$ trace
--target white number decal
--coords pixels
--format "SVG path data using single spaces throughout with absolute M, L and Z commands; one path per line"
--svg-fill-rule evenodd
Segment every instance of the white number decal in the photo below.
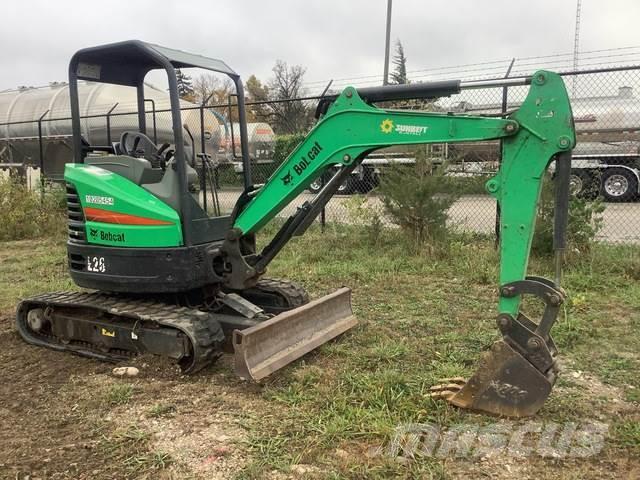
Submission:
M 91 272 L 95 272 L 104 273 L 106 272 L 106 266 L 104 257 L 98 257 L 94 256 L 87 258 L 87 270 Z

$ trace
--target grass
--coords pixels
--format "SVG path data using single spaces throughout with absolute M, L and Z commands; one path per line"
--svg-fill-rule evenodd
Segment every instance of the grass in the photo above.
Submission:
M 614 429 L 617 442 L 622 446 L 634 451 L 636 455 L 640 452 L 640 423 L 637 418 L 635 419 L 629 419 L 621 421 L 615 425 Z
M 147 411 L 147 416 L 151 418 L 157 418 L 166 416 L 170 416 L 176 411 L 176 407 L 172 404 L 156 403 Z
M 153 478 L 155 473 L 166 468 L 174 462 L 171 456 L 165 452 L 149 450 L 149 434 L 137 425 L 131 424 L 127 428 L 121 429 L 109 434 L 103 434 L 99 446 L 103 454 L 108 458 L 118 459 L 130 472 L 138 477 Z
M 479 356 L 498 337 L 495 325 L 498 256 L 490 239 L 475 235 L 452 235 L 446 242 L 415 252 L 396 230 L 383 230 L 373 247 L 364 228 L 330 225 L 322 235 L 314 226 L 305 236 L 294 239 L 270 267 L 268 276 L 287 277 L 303 283 L 314 298 L 345 284 L 353 289 L 354 310 L 360 321 L 358 327 L 265 380 L 260 389 L 236 385 L 264 407 L 260 410 L 243 412 L 242 424 L 248 433 L 245 446 L 251 458 L 237 474 L 238 479 L 261 478 L 272 469 L 291 474 L 294 465 L 309 464 L 317 468 L 317 479 L 447 478 L 473 467 L 456 459 L 419 458 L 406 464 L 384 456 L 368 456 L 369 449 L 388 443 L 398 425 L 409 423 L 435 423 L 444 427 L 467 423 L 484 424 L 495 421 L 487 416 L 461 411 L 426 396 L 430 387 L 444 377 L 471 375 Z M 638 425 L 640 390 L 638 346 L 640 338 L 640 251 L 639 247 L 595 245 L 588 254 L 570 257 L 563 284 L 570 297 L 552 334 L 568 366 L 538 417 L 544 423 L 597 419 L 611 425 L 605 449 L 605 458 L 639 458 L 640 444 Z M 0 250 L 0 311 L 9 311 L 19 298 L 43 291 L 73 288 L 67 274 L 63 240 L 48 239 L 7 243 Z M 107 455 L 117 452 L 132 472 L 156 472 L 172 462 L 171 457 L 150 448 L 144 425 L 134 425 L 128 430 L 105 433 L 102 443 Z M 113 407 L 130 403 L 137 390 L 131 384 L 115 383 L 104 396 Z M 567 478 L 594 478 L 583 474 L 590 469 L 599 473 L 615 467 L 587 458 L 584 464 L 565 464 Z M 173 417 L 175 406 L 169 399 L 156 398 L 143 411 L 143 418 Z M 553 478 L 558 466 L 541 459 L 526 459 L 541 478 Z M 529 272 L 552 278 L 552 259 L 533 257 Z M 610 395 L 617 394 L 634 409 L 623 417 L 615 412 Z M 579 383 L 569 373 L 576 370 L 600 381 L 598 389 Z
M 107 400 L 110 405 L 115 406 L 128 404 L 134 394 L 135 389 L 133 385 L 129 384 L 114 384 L 108 389 L 107 394 Z
M 295 240 L 270 268 L 271 276 L 291 276 L 308 286 L 315 297 L 345 283 L 353 288 L 354 309 L 361 322 L 359 327 L 267 381 L 261 395 L 274 405 L 274 414 L 257 419 L 249 446 L 257 459 L 242 475 L 252 479 L 255 473 L 273 468 L 285 471 L 296 463 L 321 464 L 329 478 L 387 478 L 400 475 L 407 478 L 446 478 L 447 467 L 427 457 L 406 467 L 382 458 L 366 458 L 367 448 L 388 442 L 398 424 L 433 422 L 444 426 L 467 422 L 488 422 L 487 416 L 464 413 L 427 397 L 428 388 L 443 377 L 471 375 L 479 354 L 488 348 L 497 336 L 494 323 L 498 258 L 491 241 L 477 236 L 455 236 L 446 244 L 429 248 L 427 253 L 407 254 L 408 246 L 398 232 L 385 231 L 373 250 L 364 231 L 344 226 L 329 228 L 323 235 L 309 234 Z M 564 284 L 571 298 L 553 332 L 562 356 L 574 360 L 577 369 L 593 373 L 604 382 L 614 384 L 626 394 L 621 400 L 636 401 L 640 385 L 637 354 L 640 290 L 637 280 L 640 251 L 637 247 L 596 245 L 589 254 L 570 259 Z M 594 418 L 594 403 L 588 390 L 565 385 L 564 395 L 552 395 L 539 416 L 553 422 Z M 623 455 L 638 449 L 637 430 L 626 424 L 612 430 L 611 448 Z M 547 258 L 532 258 L 529 271 L 552 277 L 552 260 Z M 350 452 L 347 459 L 335 460 L 336 447 Z M 598 407 L 606 410 L 608 399 L 601 399 Z
M 55 291 L 76 289 L 68 274 L 65 246 L 66 239 L 60 236 L 39 240 L 14 241 L 1 243 L 0 254 L 0 286 L 0 312 L 6 312 L 14 309 L 18 300 L 29 296 L 48 291 Z

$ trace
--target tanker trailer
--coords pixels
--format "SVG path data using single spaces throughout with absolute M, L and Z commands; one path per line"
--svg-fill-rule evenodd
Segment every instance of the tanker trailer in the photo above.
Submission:
M 573 151 L 571 174 L 571 189 L 574 194 L 586 197 L 594 197 L 600 194 L 606 201 L 617 202 L 635 200 L 640 192 L 640 100 L 634 95 L 632 87 L 620 86 L 616 94 L 571 98 L 571 103 L 577 137 L 577 144 Z M 499 144 L 495 142 L 480 142 L 472 144 L 462 144 L 450 145 L 447 152 L 448 159 L 453 162 L 495 162 L 499 156 Z M 475 114 L 498 114 L 501 109 L 501 104 L 473 104 L 464 100 L 451 108 L 452 112 Z M 507 111 L 520 108 L 519 101 L 507 104 Z
M 276 137 L 272 128 L 269 124 L 262 122 L 254 122 L 252 123 L 247 123 L 247 130 L 249 150 L 251 159 L 256 163 L 272 163 Z M 239 133 L 239 123 L 227 124 L 223 126 L 220 126 L 221 146 L 227 154 L 232 156 L 234 150 L 238 154 L 240 146 Z
M 55 82 L 46 87 L 36 88 L 24 88 L 0 93 L 0 168 L 12 166 L 40 167 L 40 150 L 41 146 L 44 171 L 48 178 L 61 178 L 65 163 L 71 161 L 71 127 L 68 84 Z M 83 136 L 90 144 L 107 146 L 111 142 L 117 142 L 123 131 L 137 131 L 136 98 L 136 90 L 130 87 L 90 82 L 80 82 L 78 88 L 80 108 L 82 118 L 81 127 Z M 200 110 L 198 105 L 181 100 L 183 124 L 188 127 L 190 133 L 183 136 L 189 144 L 192 137 L 196 154 L 202 151 L 202 129 L 204 133 L 206 153 L 213 154 L 218 151 L 220 140 L 219 121 L 209 110 L 204 110 L 204 130 L 200 124 Z M 147 135 L 159 144 L 173 142 L 169 95 L 164 91 L 147 83 L 145 87 L 145 97 L 147 108 Z
M 634 96 L 632 87 L 624 86 L 619 88 L 617 95 L 579 98 L 572 101 L 572 106 L 578 141 L 573 154 L 571 182 L 573 192 L 585 196 L 594 196 L 599 193 L 608 201 L 629 201 L 637 198 L 640 186 L 640 100 Z

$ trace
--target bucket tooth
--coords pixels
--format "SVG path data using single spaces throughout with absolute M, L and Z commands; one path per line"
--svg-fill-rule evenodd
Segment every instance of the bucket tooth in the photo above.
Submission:
M 458 383 L 435 386 L 432 397 L 444 399 L 455 406 L 501 416 L 512 417 L 523 417 L 533 415 L 540 409 L 549 395 L 555 382 L 556 375 L 555 366 L 545 375 L 537 369 L 525 358 L 502 339 L 493 344 L 491 350 L 484 355 L 476 372 L 463 386 Z M 454 384 L 458 389 L 441 387 L 449 387 Z
M 463 388 L 466 382 L 465 378 L 459 377 L 455 377 L 451 378 L 446 378 L 441 380 L 443 383 L 430 387 L 428 396 L 431 398 L 448 400 L 454 396 L 459 391 Z
M 353 327 L 357 324 L 357 320 L 353 314 L 351 304 L 351 289 L 342 288 L 334 292 L 304 305 L 280 314 L 255 326 L 233 332 L 234 364 L 236 374 L 244 379 L 258 381 Z
M 444 388 L 458 389 L 462 387 L 466 383 L 466 379 L 462 377 L 454 377 L 450 378 L 446 378 L 439 380 L 443 383 L 430 387 L 430 390 L 433 391 L 440 390 Z

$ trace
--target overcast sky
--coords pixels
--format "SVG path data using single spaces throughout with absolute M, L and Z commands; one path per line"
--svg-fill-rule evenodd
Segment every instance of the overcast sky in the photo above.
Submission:
M 110 0 L 2 1 L 0 36 L 1 90 L 23 85 L 42 85 L 51 81 L 67 79 L 67 64 L 72 54 L 82 47 L 135 38 L 222 59 L 246 78 L 252 73 L 266 80 L 276 59 L 306 66 L 306 82 L 378 74 L 382 72 L 386 0 L 208 0 Z M 409 70 L 470 63 L 514 57 L 526 57 L 573 51 L 575 0 L 453 0 L 439 1 L 417 0 L 394 0 L 392 39 L 400 38 L 405 46 Z M 582 0 L 581 51 L 640 45 L 640 0 Z

